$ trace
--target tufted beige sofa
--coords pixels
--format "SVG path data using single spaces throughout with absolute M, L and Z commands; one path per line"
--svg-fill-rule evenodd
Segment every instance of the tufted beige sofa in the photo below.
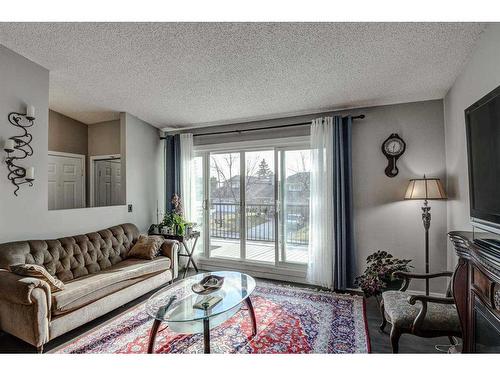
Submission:
M 37 347 L 38 351 L 42 352 L 45 343 L 118 307 L 172 280 L 177 277 L 177 258 L 178 243 L 174 241 L 166 241 L 162 248 L 164 256 L 159 256 L 152 260 L 126 258 L 127 254 L 139 236 L 139 231 L 134 224 L 122 224 L 102 231 L 54 240 L 23 241 L 0 244 L 0 329 L 13 335 Z M 49 285 L 40 279 L 16 275 L 8 271 L 9 266 L 21 263 L 42 265 L 53 276 L 65 283 L 65 289 L 51 294 Z

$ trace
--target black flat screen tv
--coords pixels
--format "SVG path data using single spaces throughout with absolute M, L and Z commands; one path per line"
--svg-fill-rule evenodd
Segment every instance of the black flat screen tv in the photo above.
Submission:
M 470 210 L 471 219 L 472 223 L 480 227 L 487 226 L 483 229 L 493 229 L 497 232 L 500 228 L 500 86 L 495 89 L 465 110 L 465 115 L 468 155 Z

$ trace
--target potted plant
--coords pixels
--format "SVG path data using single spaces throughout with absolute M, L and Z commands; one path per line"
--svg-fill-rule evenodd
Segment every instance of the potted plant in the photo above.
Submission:
M 390 290 L 399 290 L 404 280 L 393 277 L 393 273 L 397 271 L 409 272 L 411 260 L 405 259 L 400 259 L 396 258 L 391 254 L 386 251 L 379 250 L 366 258 L 367 266 L 363 274 L 355 278 L 355 284 L 362 289 L 366 297 L 375 296 L 378 301 L 378 297 L 383 291 Z
M 162 224 L 162 227 L 165 227 L 167 230 L 167 234 L 174 234 L 182 236 L 186 233 L 186 228 L 187 224 L 188 224 L 180 214 L 173 212 L 169 212 L 165 214 Z
M 172 213 L 172 218 L 174 225 L 174 230 L 176 235 L 183 236 L 185 233 L 185 228 L 187 223 L 182 216 L 176 213 Z

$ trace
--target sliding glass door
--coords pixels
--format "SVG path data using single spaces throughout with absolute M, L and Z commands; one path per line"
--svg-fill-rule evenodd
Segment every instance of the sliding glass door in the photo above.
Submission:
M 282 174 L 281 195 L 282 214 L 280 220 L 282 230 L 281 231 L 283 237 L 280 243 L 280 262 L 307 263 L 308 259 L 309 225 L 310 174 L 310 151 L 307 149 L 298 149 L 296 150 L 285 150 L 281 151 Z
M 204 197 L 203 210 L 202 229 L 205 233 L 204 254 L 210 259 L 223 261 L 228 260 L 279 266 L 283 264 L 307 264 L 309 233 L 310 156 L 308 147 L 286 148 L 251 149 L 223 152 L 203 152 L 198 158 L 196 176 L 202 176 L 203 182 L 197 182 L 197 196 Z
M 241 214 L 242 210 L 241 193 L 241 165 L 239 152 L 233 152 L 231 153 L 220 153 L 210 154 L 210 168 L 208 189 L 210 198 L 209 211 L 209 256 L 214 257 L 238 259 L 242 258 L 241 244 L 242 240 L 241 231 Z
M 245 259 L 253 261 L 257 261 L 275 264 L 276 227 L 275 229 L 276 202 L 275 195 L 275 155 L 274 150 L 265 150 L 263 151 L 256 151 L 244 152 L 245 162 L 245 196 L 245 214 L 246 218 L 245 227 Z

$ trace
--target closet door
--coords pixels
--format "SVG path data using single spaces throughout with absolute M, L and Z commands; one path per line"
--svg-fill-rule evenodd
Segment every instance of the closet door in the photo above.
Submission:
M 98 207 L 109 206 L 112 204 L 112 183 L 113 177 L 111 161 L 107 160 L 96 160 L 94 168 L 95 194 L 94 198 L 95 202 L 94 206 Z

